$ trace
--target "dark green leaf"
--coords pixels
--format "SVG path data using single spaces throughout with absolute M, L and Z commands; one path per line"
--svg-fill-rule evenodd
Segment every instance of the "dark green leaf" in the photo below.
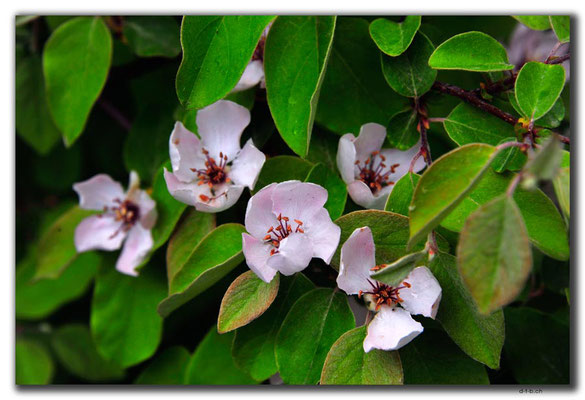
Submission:
M 264 187 L 272 183 L 283 182 L 289 180 L 297 180 L 304 181 L 307 176 L 313 167 L 311 163 L 295 156 L 282 155 L 267 159 L 263 166 L 254 189 L 253 193 L 257 192 Z
M 15 380 L 17 385 L 46 385 L 50 383 L 54 372 L 54 363 L 47 349 L 41 344 L 31 340 L 18 338 L 15 344 Z
M 389 196 L 385 206 L 385 210 L 402 215 L 408 216 L 409 212 L 409 206 L 410 206 L 415 188 L 420 178 L 420 175 L 409 172 L 396 182 Z
M 136 380 L 134 384 L 143 385 L 179 385 L 184 384 L 184 378 L 187 366 L 190 360 L 190 354 L 185 348 L 178 346 L 168 348 L 155 358 L 141 373 Z
M 549 17 L 546 15 L 525 15 L 523 16 L 512 16 L 517 20 L 529 28 L 535 30 L 547 30 L 551 28 Z
M 562 144 L 555 136 L 550 136 L 542 145 L 529 159 L 524 168 L 524 181 L 523 183 L 525 187 L 534 187 L 539 180 L 551 180 L 557 175 L 563 155 Z
M 427 251 L 424 250 L 419 252 L 408 254 L 393 262 L 386 265 L 383 269 L 372 274 L 371 277 L 390 286 L 397 287 L 408 275 L 427 255 Z
M 564 87 L 565 81 L 565 71 L 562 65 L 551 65 L 538 62 L 527 62 L 522 68 L 518 74 L 515 84 L 515 94 L 518 105 L 524 117 L 530 120 L 536 121 L 547 113 L 553 106 L 559 97 Z
M 563 150 L 563 158 L 561 162 L 561 168 L 558 174 L 553 181 L 555 192 L 560 207 L 563 213 L 568 220 L 570 217 L 570 153 Z
M 387 134 L 386 141 L 390 147 L 406 150 L 412 147 L 418 142 L 420 135 L 417 129 L 418 119 L 418 113 L 413 110 L 398 113 L 392 117 L 388 123 L 387 128 L 388 136 Z
M 493 162 L 492 167 L 496 172 L 501 173 L 507 170 L 512 171 L 518 171 L 522 169 L 526 163 L 527 157 L 525 153 L 520 150 L 517 146 L 512 146 L 499 151 L 495 157 Z M 517 140 L 515 139 L 508 138 L 503 140 L 497 145 L 512 141 L 513 142 Z
M 421 24 L 421 16 L 409 15 L 401 23 L 397 23 L 384 18 L 379 18 L 373 21 L 369 26 L 369 31 L 372 38 L 380 50 L 390 56 L 396 57 L 402 54 L 410 45 Z
M 323 164 L 317 163 L 310 171 L 304 181 L 317 184 L 325 188 L 328 193 L 328 199 L 324 206 L 329 212 L 331 219 L 336 219 L 342 215 L 347 199 L 347 190 L 346 185 L 336 172 L 331 171 L 330 169 Z
M 565 43 L 570 41 L 570 16 L 566 15 L 552 15 L 548 18 L 550 18 L 550 23 L 554 31 L 558 38 L 561 43 Z
M 179 28 L 174 18 L 167 16 L 137 16 L 124 18 L 124 35 L 127 39 L 130 46 L 139 57 L 147 57 L 160 56 L 172 58 L 177 56 L 181 52 L 180 35 Z

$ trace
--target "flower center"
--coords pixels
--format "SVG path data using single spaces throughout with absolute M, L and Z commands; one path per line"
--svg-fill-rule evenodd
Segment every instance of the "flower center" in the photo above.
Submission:
M 256 47 L 252 57 L 252 61 L 258 60 L 263 61 L 265 43 L 266 41 L 266 36 L 263 34 L 258 43 Z
M 385 163 L 386 159 L 379 151 L 376 151 L 370 154 L 372 155 L 363 162 L 363 166 L 358 159 L 355 163 L 359 170 L 359 179 L 367 185 L 373 193 L 375 193 L 384 187 L 395 183 L 388 180 L 388 176 L 396 171 L 394 170 L 401 164 L 393 164 L 384 172 L 387 167 Z
M 198 185 L 207 184 L 211 188 L 215 185 L 230 182 L 226 169 L 228 157 L 221 152 L 219 154 L 219 163 L 217 163 L 215 159 L 209 156 L 209 152 L 203 147 L 202 152 L 206 158 L 205 165 L 206 169 L 197 169 L 191 168 L 192 171 L 197 173 L 198 180 Z
M 136 223 L 140 217 L 140 210 L 137 204 L 129 200 L 122 201 L 116 198 L 114 202 L 120 205 L 116 207 L 112 207 L 108 208 L 106 205 L 104 208 L 104 212 L 112 211 L 114 213 L 114 217 L 115 221 L 121 221 L 122 225 L 110 236 L 110 239 L 114 238 L 121 231 L 128 232 Z M 101 217 L 103 214 L 98 215 Z
M 304 230 L 302 228 L 303 222 L 294 218 L 293 221 L 298 225 L 294 230 L 290 224 L 289 226 L 289 218 L 280 214 L 277 218 L 279 223 L 276 227 L 272 226 L 268 229 L 267 234 L 264 238 L 265 243 L 270 244 L 274 247 L 271 251 L 270 255 L 277 253 L 281 241 L 292 233 L 304 233 Z
M 393 287 L 380 282 L 372 283 L 368 278 L 368 282 L 372 287 L 372 291 L 364 292 L 360 291 L 358 295 L 360 298 L 364 295 L 368 295 L 370 296 L 375 307 L 375 311 L 378 311 L 381 306 L 385 304 L 389 306 L 403 302 L 399 295 L 399 291 L 404 288 L 409 288 L 412 286 L 407 282 L 402 282 L 403 286 Z

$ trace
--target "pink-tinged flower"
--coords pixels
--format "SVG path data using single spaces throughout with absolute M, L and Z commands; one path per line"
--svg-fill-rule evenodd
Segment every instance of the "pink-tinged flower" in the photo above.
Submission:
M 340 236 L 340 228 L 332 222 L 327 210 L 323 207 L 328 197 L 327 190 L 316 184 L 297 181 L 287 181 L 280 183 L 273 183 L 263 188 L 249 200 L 245 217 L 245 225 L 248 232 L 242 234 L 244 255 L 248 266 L 265 282 L 270 282 L 277 272 L 287 275 L 291 275 L 306 268 L 313 257 L 317 257 L 329 264 L 339 242 Z
M 103 250 L 110 251 L 119 249 L 125 240 L 124 246 L 116 264 L 116 269 L 125 274 L 135 276 L 139 274 L 134 270 L 145 258 L 153 245 L 151 230 L 156 222 L 157 217 L 156 204 L 145 191 L 140 189 L 139 177 L 133 170 L 130 175 L 129 189 L 125 192 L 120 184 L 105 174 L 99 174 L 85 181 L 74 184 L 73 188 L 79 196 L 80 202 L 79 206 L 83 209 L 104 211 L 102 213 L 85 218 L 76 228 L 74 238 L 76 248 L 79 253 L 91 250 Z
M 370 278 L 371 271 L 375 266 L 375 247 L 370 227 L 363 227 L 355 230 L 343 245 L 341 249 L 340 269 L 337 281 L 338 286 L 349 295 L 363 296 L 369 309 L 377 312 L 367 329 L 367 335 L 363 343 L 364 352 L 368 352 L 374 348 L 384 350 L 396 350 L 407 344 L 423 331 L 422 325 L 411 317 L 411 314 L 418 314 L 435 319 L 442 293 L 440 285 L 429 269 L 423 266 L 414 268 L 399 286 L 391 287 Z
M 250 121 L 249 110 L 231 101 L 221 100 L 198 111 L 196 119 L 200 139 L 177 121 L 171 134 L 169 143 L 172 172 L 164 170 L 164 175 L 169 191 L 174 198 L 186 204 L 194 206 L 199 211 L 212 213 L 222 211 L 232 206 L 239 198 L 245 186 L 253 189 L 266 156 L 255 147 L 250 138 L 241 149 L 240 138 L 243 131 Z
M 383 209 L 387 199 L 396 182 L 409 171 L 411 162 L 420 149 L 420 141 L 411 148 L 405 151 L 394 149 L 381 149 L 386 137 L 386 127 L 376 123 L 369 123 L 362 126 L 358 138 L 350 133 L 343 135 L 339 141 L 337 157 L 337 165 L 343 179 L 347 185 L 348 192 L 355 203 L 366 208 Z M 424 168 L 426 162 L 420 156 L 414 164 L 413 172 L 418 172 Z
M 259 84 L 261 88 L 265 88 L 265 78 L 263 61 L 264 59 L 264 51 L 266 39 L 272 23 L 270 23 L 264 30 L 254 52 L 251 60 L 245 69 L 239 81 L 231 92 L 233 93 L 249 89 Z

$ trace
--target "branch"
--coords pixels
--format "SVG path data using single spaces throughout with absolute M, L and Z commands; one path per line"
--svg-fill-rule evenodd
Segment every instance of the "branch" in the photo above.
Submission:
M 568 53 L 561 56 L 550 58 L 552 59 L 548 59 L 544 62 L 547 64 L 553 65 L 554 64 L 560 64 L 564 62 L 565 61 L 570 59 L 570 53 Z
M 124 116 L 119 110 L 106 100 L 102 98 L 98 99 L 98 103 L 105 112 L 113 119 L 123 128 L 128 131 L 130 131 L 132 124 L 127 117 Z

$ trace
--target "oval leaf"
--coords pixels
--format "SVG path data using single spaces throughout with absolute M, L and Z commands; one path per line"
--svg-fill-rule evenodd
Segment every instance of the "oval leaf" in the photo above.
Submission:
M 253 193 L 255 193 L 264 187 L 272 183 L 283 182 L 289 180 L 297 180 L 304 181 L 307 176 L 313 167 L 313 164 L 298 157 L 283 155 L 267 159 L 263 166 L 254 189 Z
M 46 385 L 50 383 L 54 372 L 54 363 L 47 349 L 41 344 L 31 340 L 18 338 L 15 344 L 15 383 L 18 385 Z
M 549 17 L 545 15 L 526 15 L 522 16 L 513 16 L 513 18 L 520 22 L 524 25 L 531 29 L 536 30 L 547 30 L 551 28 L 550 24 Z
M 398 180 L 394 186 L 389 196 L 385 206 L 385 210 L 405 216 L 408 216 L 410 206 L 415 188 L 420 179 L 420 175 L 409 172 Z
M 565 43 L 570 41 L 570 16 L 566 15 L 567 16 L 559 15 L 549 16 L 551 25 L 557 37 L 561 43 Z
M 521 69 L 517 77 L 515 85 L 515 94 L 518 105 L 524 117 L 529 119 L 535 121 L 545 115 L 553 106 L 559 97 L 564 87 L 565 81 L 565 71 L 562 65 L 550 65 L 538 62 L 527 62 Z
M 424 250 L 419 252 L 409 254 L 402 257 L 392 263 L 388 264 L 382 269 L 373 274 L 369 275 L 374 279 L 390 286 L 395 287 L 399 285 L 417 265 L 421 265 L 422 260 L 427 256 L 427 251 Z
M 373 21 L 369 26 L 370 35 L 380 50 L 386 54 L 395 57 L 401 55 L 410 45 L 421 24 L 421 16 L 409 15 L 401 23 L 397 23 L 384 18 L 379 18 Z
M 159 56 L 173 58 L 177 56 L 181 51 L 179 26 L 173 17 L 165 16 L 135 16 L 125 18 L 124 23 L 124 35 L 135 54 L 141 57 L 150 57 Z
M 343 180 L 339 177 L 337 173 L 332 171 L 323 164 L 317 163 L 310 171 L 304 181 L 317 184 L 325 188 L 328 193 L 327 201 L 324 206 L 327 210 L 333 220 L 341 216 L 345 207 L 347 196 L 347 187 Z

